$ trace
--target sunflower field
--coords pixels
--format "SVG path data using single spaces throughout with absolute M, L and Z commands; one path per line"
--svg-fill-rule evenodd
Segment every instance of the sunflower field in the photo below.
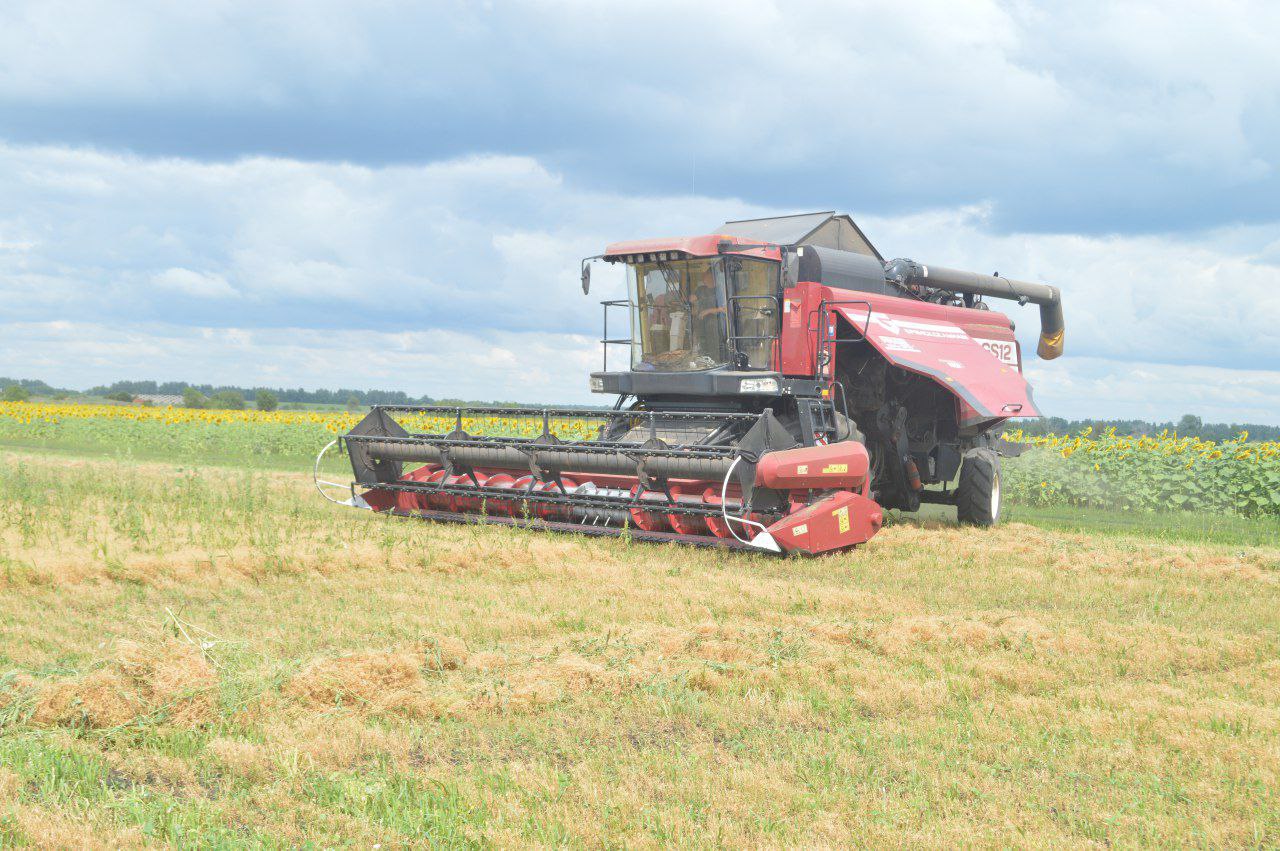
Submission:
M 1280 442 L 1249 442 L 1247 432 L 1230 441 L 1215 442 L 1165 431 L 1153 436 L 1118 435 L 1111 428 L 1096 436 L 1088 428 L 1075 435 L 1030 436 L 1017 429 L 1004 433 L 1005 440 L 1032 445 L 1031 451 L 1004 463 L 1004 494 L 1011 502 L 1035 506 L 1074 506 L 1146 511 L 1183 510 L 1218 513 L 1235 513 L 1249 517 L 1280 516 Z
M 290 462 L 311 458 L 336 435 L 346 432 L 364 416 L 364 412 L 219 410 L 119 405 L 95 405 L 60 403 L 0 402 L 0 444 L 101 451 L 115 454 L 186 461 L 240 459 L 278 460 Z M 542 431 L 542 419 L 497 416 L 465 417 L 461 426 L 470 433 L 536 437 Z M 418 413 L 395 416 L 402 426 L 413 432 L 447 433 L 457 425 L 456 418 Z M 562 439 L 579 440 L 594 437 L 598 424 L 585 414 L 582 418 L 558 418 L 550 421 L 549 428 Z

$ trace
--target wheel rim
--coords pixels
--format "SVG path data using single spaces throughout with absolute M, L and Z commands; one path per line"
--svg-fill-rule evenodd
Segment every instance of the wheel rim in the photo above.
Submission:
M 991 495 L 991 517 L 993 522 L 998 519 L 1000 507 L 1001 486 L 999 472 L 993 476 Z

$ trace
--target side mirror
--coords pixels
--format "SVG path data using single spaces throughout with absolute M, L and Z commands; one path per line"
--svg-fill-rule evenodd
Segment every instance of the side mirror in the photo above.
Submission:
M 583 294 L 588 294 L 590 289 L 591 275 L 591 260 L 584 260 L 582 264 L 581 273 L 581 282 Z

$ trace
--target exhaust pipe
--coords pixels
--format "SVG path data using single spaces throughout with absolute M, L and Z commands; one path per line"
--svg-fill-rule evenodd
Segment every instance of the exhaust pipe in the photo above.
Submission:
M 1041 332 L 1037 348 L 1039 358 L 1051 360 L 1063 355 L 1065 329 L 1060 292 L 1057 287 L 935 266 L 929 266 L 907 259 L 896 259 L 885 264 L 885 274 L 888 279 L 902 285 L 928 286 L 947 290 L 1013 300 L 1023 304 L 1030 302 L 1040 306 Z

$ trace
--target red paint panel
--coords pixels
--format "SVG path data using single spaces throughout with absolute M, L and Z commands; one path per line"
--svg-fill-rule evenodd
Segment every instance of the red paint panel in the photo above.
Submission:
M 864 330 L 868 341 L 891 362 L 908 370 L 928 376 L 953 392 L 977 416 L 961 417 L 964 422 L 986 419 L 1041 416 L 1031 397 L 1030 388 L 1015 363 L 1004 362 L 989 348 L 1007 336 L 1012 337 L 1007 325 L 965 322 L 963 327 L 952 319 L 967 319 L 977 311 L 920 304 L 907 311 L 895 308 L 911 304 L 902 298 L 872 297 L 872 309 L 869 320 L 865 308 L 836 306 L 837 310 L 860 332 Z M 991 319 L 1009 321 L 999 313 Z M 977 341 L 970 332 L 982 335 Z
M 812 377 L 815 368 L 814 357 L 816 346 L 816 333 L 810 329 L 809 320 L 816 310 L 818 302 L 814 300 L 813 294 L 818 285 L 805 283 L 785 290 L 783 296 L 783 316 L 780 342 L 781 360 L 780 368 L 784 375 L 802 377 Z
M 603 256 L 607 259 L 614 259 L 629 255 L 674 251 L 696 257 L 707 257 L 720 255 L 719 246 L 723 240 L 745 248 L 729 253 L 777 260 L 781 257 L 778 248 L 756 240 L 711 234 L 703 236 L 649 239 L 615 243 L 608 245 Z M 746 246 L 759 245 L 761 248 L 746 248 Z
M 883 521 L 883 511 L 879 505 L 865 496 L 845 491 L 839 491 L 775 523 L 767 529 L 784 551 L 799 551 L 813 554 L 838 550 L 866 542 L 879 531 Z
M 805 489 L 819 490 L 860 488 L 866 480 L 869 467 L 868 453 L 862 444 L 852 441 L 841 441 L 836 443 L 797 448 L 767 453 L 760 459 L 756 472 L 756 483 L 766 487 L 780 490 Z

